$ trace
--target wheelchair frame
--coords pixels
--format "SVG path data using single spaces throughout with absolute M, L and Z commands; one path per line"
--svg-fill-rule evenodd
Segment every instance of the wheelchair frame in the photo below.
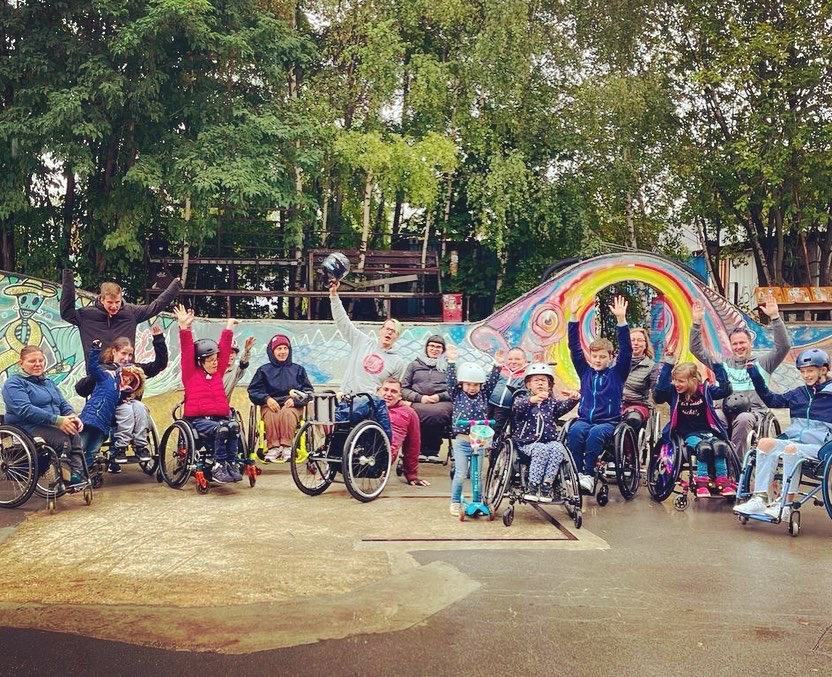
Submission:
M 151 457 L 151 461 L 139 461 L 135 456 L 129 456 L 127 465 L 135 462 L 146 475 L 157 478 L 158 483 L 162 481 L 159 475 L 159 456 L 160 440 L 157 426 L 151 415 L 148 407 L 142 402 L 148 413 L 150 424 L 148 431 L 148 447 Z M 114 428 L 111 428 L 110 433 L 103 443 L 92 465 L 92 472 L 93 486 L 98 489 L 103 485 L 107 465 L 111 464 L 110 454 L 113 442 Z
M 17 507 L 25 503 L 35 494 L 46 499 L 48 509 L 51 514 L 55 511 L 57 499 L 66 493 L 78 493 L 82 491 L 85 504 L 90 505 L 93 500 L 93 484 L 84 458 L 83 464 L 86 477 L 84 482 L 67 490 L 63 478 L 63 458 L 39 437 L 32 437 L 22 429 L 10 425 L 0 424 L 0 482 L 6 481 L 10 482 L 11 496 L 7 499 L 0 483 L 0 506 L 8 508 Z M 40 474 L 40 456 L 45 452 L 48 456 L 48 465 L 44 472 Z
M 778 518 L 773 518 L 763 514 L 757 515 L 736 513 L 739 523 L 745 525 L 750 520 L 779 524 L 782 520 L 783 508 L 790 507 L 788 526 L 788 533 L 795 538 L 800 534 L 801 516 L 800 508 L 811 500 L 815 506 L 824 506 L 828 515 L 832 520 L 832 442 L 828 442 L 818 450 L 818 459 L 799 458 L 791 477 L 782 477 L 782 457 L 779 462 L 775 480 L 779 477 L 782 482 L 782 492 L 777 502 L 780 506 Z M 756 447 L 746 452 L 737 492 L 737 504 L 751 497 L 751 477 L 756 465 Z M 788 501 L 788 488 L 791 480 L 796 474 L 799 478 L 795 500 Z M 822 502 L 816 497 L 820 493 L 822 497 Z M 801 491 L 801 487 L 808 487 L 807 491 Z
M 357 393 L 347 398 L 350 404 L 350 415 L 347 421 L 335 422 L 337 395 L 330 393 L 313 393 L 307 407 L 305 420 L 297 432 L 293 441 L 290 468 L 294 483 L 301 492 L 310 496 L 317 496 L 327 490 L 340 470 L 345 485 L 351 496 L 362 502 L 372 501 L 382 493 L 391 474 L 391 455 L 390 442 L 385 432 L 374 419 L 375 403 L 367 393 Z M 370 404 L 370 418 L 355 423 L 351 421 L 355 399 L 366 396 Z

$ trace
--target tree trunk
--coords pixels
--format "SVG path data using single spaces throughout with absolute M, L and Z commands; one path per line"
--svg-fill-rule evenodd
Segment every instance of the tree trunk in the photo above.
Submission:
M 785 280 L 783 274 L 783 265 L 785 250 L 784 233 L 783 228 L 782 211 L 776 207 L 772 209 L 772 218 L 774 223 L 776 248 L 774 256 L 774 278 L 777 285 L 781 286 L 785 286 Z
M 183 245 L 182 256 L 183 260 L 182 269 L 180 277 L 183 288 L 187 286 L 187 278 L 189 258 L 189 237 L 187 233 L 183 239 Z M 188 195 L 185 202 L 185 210 L 184 219 L 186 224 L 189 223 L 191 216 L 191 200 Z
M 827 204 L 827 218 L 825 226 L 825 231 L 821 246 L 820 263 L 820 286 L 828 286 L 832 277 L 832 203 Z
M 697 217 L 696 221 L 697 227 L 697 233 L 703 253 L 709 274 L 715 285 L 719 294 L 724 297 L 725 295 L 725 290 L 723 282 L 719 273 L 718 261 L 713 261 L 707 244 L 707 240 L 705 232 L 704 223 L 701 217 Z
M 427 253 L 430 233 L 431 225 L 431 209 L 426 209 L 425 225 L 424 232 L 421 255 L 421 267 L 426 268 Z
M 374 175 L 372 170 L 368 170 L 365 182 L 363 201 L 363 227 L 361 240 L 359 248 L 359 254 L 358 271 L 360 272 L 364 270 L 369 237 L 370 233 L 372 192 L 374 181 Z
M 13 214 L 11 219 L 5 220 L 0 226 L 0 250 L 2 250 L 2 269 L 8 271 L 14 271 L 16 267 L 15 260 L 15 256 L 13 228 Z
M 328 226 L 329 202 L 330 197 L 329 178 L 325 173 L 321 194 L 322 195 L 321 202 L 322 213 L 321 218 L 320 247 L 327 247 L 328 237 Z

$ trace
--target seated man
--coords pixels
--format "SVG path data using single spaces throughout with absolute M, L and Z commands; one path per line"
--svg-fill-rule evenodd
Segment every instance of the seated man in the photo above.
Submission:
M 402 399 L 402 383 L 397 379 L 390 377 L 383 382 L 378 392 L 386 404 L 389 415 L 393 433 L 391 442 L 392 460 L 395 463 L 399 453 L 403 453 L 404 476 L 408 484 L 414 486 L 430 486 L 429 482 L 418 477 L 419 455 L 421 444 L 420 424 L 419 417 L 411 406 Z

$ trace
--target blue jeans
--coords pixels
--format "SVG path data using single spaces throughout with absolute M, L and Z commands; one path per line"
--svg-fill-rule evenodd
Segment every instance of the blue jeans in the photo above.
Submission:
M 613 435 L 616 427 L 616 423 L 600 423 L 594 424 L 578 419 L 573 422 L 569 428 L 568 435 L 568 448 L 572 454 L 579 472 L 594 477 L 596 461 Z
M 472 455 L 472 448 L 466 436 L 464 437 L 456 437 L 453 441 L 453 453 L 455 466 L 455 470 L 451 488 L 451 503 L 460 503 L 461 499 L 463 484 L 467 476 L 469 461 Z
M 205 448 L 209 450 L 213 449 L 213 453 L 215 462 L 225 463 L 234 459 L 237 454 L 238 440 L 238 436 L 234 434 L 225 435 L 224 439 L 217 435 L 218 428 L 228 422 L 226 421 L 198 417 L 190 420 L 191 424 L 204 441 Z
M 354 397 L 352 403 L 344 401 L 338 404 L 335 414 L 335 422 L 345 422 L 351 419 L 355 423 L 370 418 L 371 408 L 366 397 Z M 392 441 L 392 428 L 386 404 L 383 399 L 373 394 L 372 399 L 374 403 L 375 415 L 374 419 L 382 428 L 390 441 Z
M 91 466 L 103 443 L 109 437 L 109 431 L 103 431 L 87 424 L 79 434 L 86 458 L 87 467 Z

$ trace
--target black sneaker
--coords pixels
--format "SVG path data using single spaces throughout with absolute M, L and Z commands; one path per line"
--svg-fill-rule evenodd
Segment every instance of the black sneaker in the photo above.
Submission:
M 122 472 L 121 465 L 112 461 L 108 464 L 107 469 L 107 473 L 118 474 Z
M 215 463 L 211 470 L 211 481 L 212 481 L 218 484 L 223 484 L 230 483 L 234 481 L 231 475 L 228 473 L 226 464 Z
M 545 503 L 549 503 L 553 502 L 553 485 L 550 483 L 544 483 L 541 488 L 540 493 L 540 501 Z
M 145 447 L 134 447 L 134 454 L 138 461 L 143 462 L 148 462 L 152 460 L 152 458 L 147 448 Z
M 242 481 L 242 474 L 239 472 L 237 463 L 231 462 L 227 462 L 225 467 L 229 475 L 234 482 Z
M 115 448 L 113 452 L 111 458 L 111 462 L 119 464 L 124 464 L 128 462 L 125 448 Z

